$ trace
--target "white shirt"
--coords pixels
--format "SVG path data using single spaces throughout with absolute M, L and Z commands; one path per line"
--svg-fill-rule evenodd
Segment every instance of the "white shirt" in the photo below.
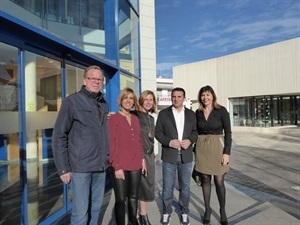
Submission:
M 177 131 L 178 133 L 178 140 L 182 141 L 183 135 L 184 126 L 185 116 L 183 115 L 185 115 L 184 111 L 185 113 L 185 108 L 184 106 L 180 112 L 179 112 L 173 107 L 172 106 L 172 111 L 175 119 Z

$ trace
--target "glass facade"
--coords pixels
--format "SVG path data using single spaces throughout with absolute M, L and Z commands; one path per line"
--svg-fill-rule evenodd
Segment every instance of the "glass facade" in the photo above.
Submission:
M 263 127 L 271 127 L 278 126 L 295 125 L 300 126 L 300 95 L 296 96 L 258 96 L 254 97 L 234 98 L 229 99 L 233 107 L 233 125 L 236 126 Z
M 120 67 L 124 70 L 133 74 L 140 75 L 139 68 L 139 53 L 138 48 L 139 50 L 138 31 L 138 17 L 135 11 L 126 4 L 126 1 L 120 1 L 119 10 L 119 49 Z
M 105 79 L 103 92 L 113 112 L 117 107 L 117 97 L 121 88 L 132 87 L 139 94 L 140 86 L 138 13 L 137 6 L 139 1 L 69 0 L 60 1 L 54 0 L 2 0 L 0 4 L 0 171 L 0 224 L 50 224 L 71 209 L 72 194 L 68 185 L 64 185 L 57 174 L 53 158 L 51 143 L 52 135 L 52 129 L 62 102 L 65 97 L 79 91 L 82 85 L 84 68 L 92 64 L 99 65 L 104 71 Z M 105 33 L 105 27 L 109 27 L 110 32 Z M 110 14 L 105 14 L 107 9 Z
M 121 73 L 120 82 L 120 89 L 124 89 L 126 87 L 132 88 L 135 92 L 136 93 L 140 93 L 140 89 L 139 80 L 133 77 L 131 77 L 123 73 Z
M 18 48 L 5 44 L 0 42 L 0 162 L 4 162 L 0 166 L 0 200 L 1 204 L 0 209 L 0 218 L 4 218 L 8 223 L 13 222 L 7 212 L 7 206 L 2 206 L 4 196 L 12 201 L 11 207 L 20 207 L 21 197 L 20 173 L 19 152 L 20 147 L 19 144 L 19 130 L 18 121 L 19 115 L 18 111 L 19 105 L 20 87 L 18 83 L 19 78 L 18 73 L 19 66 L 17 61 L 19 53 Z M 16 213 L 13 217 L 20 221 L 20 213 Z M 8 190 L 7 187 L 14 187 L 12 188 Z M 10 163 L 4 163 L 8 161 L 9 159 Z
M 52 0 L 9 0 L 16 4 L 11 7 L 17 9 L 9 11 L 13 16 L 39 28 L 41 27 L 50 33 L 55 35 L 69 43 L 100 58 L 105 59 L 105 40 L 104 17 L 104 0 L 66 0 L 62 1 Z M 26 10 L 21 14 L 19 13 L 18 6 L 19 6 Z M 28 14 L 28 16 L 24 16 L 24 14 Z
M 62 68 L 62 61 L 40 55 L 27 51 L 21 51 L 16 48 L 0 42 L 1 61 L 2 63 L 0 89 L 1 94 L 0 103 L 1 128 L 0 135 L 0 147 L 1 187 L 1 196 L 8 196 L 11 203 L 8 208 L 1 204 L 0 213 L 0 218 L 4 218 L 5 222 L 17 223 L 21 220 L 20 211 L 10 218 L 11 212 L 11 207 L 19 208 L 22 202 L 23 191 L 21 182 L 26 181 L 27 185 L 26 193 L 28 194 L 26 201 L 28 224 L 38 224 L 41 220 L 46 218 L 63 209 L 67 204 L 71 202 L 71 194 L 70 190 L 64 191 L 64 186 L 57 175 L 54 163 L 51 145 L 52 129 L 63 98 L 62 90 L 66 89 L 65 96 L 76 92 L 81 88 L 84 69 L 75 66 L 66 64 L 65 79 L 66 88 L 61 87 L 63 83 Z M 22 128 L 19 124 L 23 118 L 19 118 L 22 109 L 22 98 L 19 93 L 24 93 L 24 106 L 26 133 L 24 159 L 26 174 L 21 174 L 22 151 L 19 144 L 22 136 Z M 24 86 L 22 86 L 22 82 L 18 77 L 18 64 L 14 64 L 21 55 L 24 55 Z M 25 179 L 21 179 L 22 175 L 25 175 Z M 67 202 L 63 201 L 67 198 Z

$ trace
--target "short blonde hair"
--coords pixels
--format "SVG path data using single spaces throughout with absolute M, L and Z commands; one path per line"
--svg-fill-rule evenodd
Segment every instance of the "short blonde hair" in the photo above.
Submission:
M 138 107 L 137 98 L 133 90 L 134 89 L 132 89 L 128 87 L 127 87 L 122 90 L 121 91 L 118 97 L 118 99 L 117 103 L 119 107 L 122 107 L 122 102 L 129 94 L 133 94 L 134 99 L 133 108 L 134 110 L 138 110 Z
M 151 113 L 155 113 L 156 111 L 156 107 L 157 103 L 156 102 L 156 98 L 154 92 L 153 92 L 150 90 L 146 90 L 142 92 L 139 98 L 139 102 L 138 100 L 139 106 L 139 111 L 143 111 L 143 107 L 142 107 L 144 102 L 148 95 L 152 95 L 153 99 L 153 105 L 151 109 L 150 110 Z

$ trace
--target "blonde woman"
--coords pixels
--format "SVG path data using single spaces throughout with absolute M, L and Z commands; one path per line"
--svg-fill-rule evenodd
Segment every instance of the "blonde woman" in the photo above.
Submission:
M 140 121 L 141 133 L 143 145 L 144 153 L 144 158 L 146 163 L 147 169 L 147 176 L 142 176 L 141 182 L 139 190 L 139 197 L 140 213 L 138 216 L 140 225 L 151 225 L 147 214 L 148 202 L 154 201 L 155 195 L 155 165 L 154 142 L 155 125 L 154 118 L 150 114 L 156 112 L 156 100 L 155 95 L 151 90 L 146 90 L 141 93 L 139 100 L 139 108 L 137 112 L 137 115 Z
M 128 219 L 130 225 L 137 225 L 138 223 L 137 217 L 138 199 L 138 193 L 142 174 L 146 174 L 146 169 L 143 151 L 143 146 L 141 136 L 141 132 L 139 120 L 137 116 L 131 113 L 132 110 L 138 110 L 137 98 L 134 92 L 131 88 L 125 88 L 120 93 L 118 99 L 118 105 L 120 108 L 119 112 L 111 115 L 108 121 L 109 125 L 110 145 L 110 163 L 113 169 L 112 179 L 112 183 L 115 195 L 115 216 L 117 225 L 125 225 L 125 221 L 126 201 L 127 203 Z

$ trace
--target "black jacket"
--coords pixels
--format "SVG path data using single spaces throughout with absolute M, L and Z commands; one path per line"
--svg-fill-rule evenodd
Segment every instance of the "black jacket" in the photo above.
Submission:
M 155 131 L 155 138 L 161 143 L 162 147 L 162 155 L 161 157 L 162 161 L 170 163 L 177 163 L 178 151 L 170 147 L 169 148 L 169 144 L 172 139 L 178 139 L 178 134 L 175 119 L 172 110 L 172 106 L 164 109 L 159 112 L 158 117 L 156 124 Z M 184 163 L 192 162 L 193 158 L 193 145 L 196 141 L 198 137 L 196 126 L 196 118 L 195 114 L 192 110 L 185 108 L 185 119 L 184 126 L 183 135 L 182 139 L 190 139 L 191 145 L 187 149 L 182 151 L 182 159 Z
M 109 149 L 108 124 L 107 123 L 108 105 L 100 92 L 97 97 L 93 96 L 82 86 L 81 90 L 77 93 L 70 95 L 64 100 L 60 110 L 54 127 L 52 141 L 52 146 L 55 162 L 59 175 L 69 172 L 92 172 L 103 171 L 108 167 Z

